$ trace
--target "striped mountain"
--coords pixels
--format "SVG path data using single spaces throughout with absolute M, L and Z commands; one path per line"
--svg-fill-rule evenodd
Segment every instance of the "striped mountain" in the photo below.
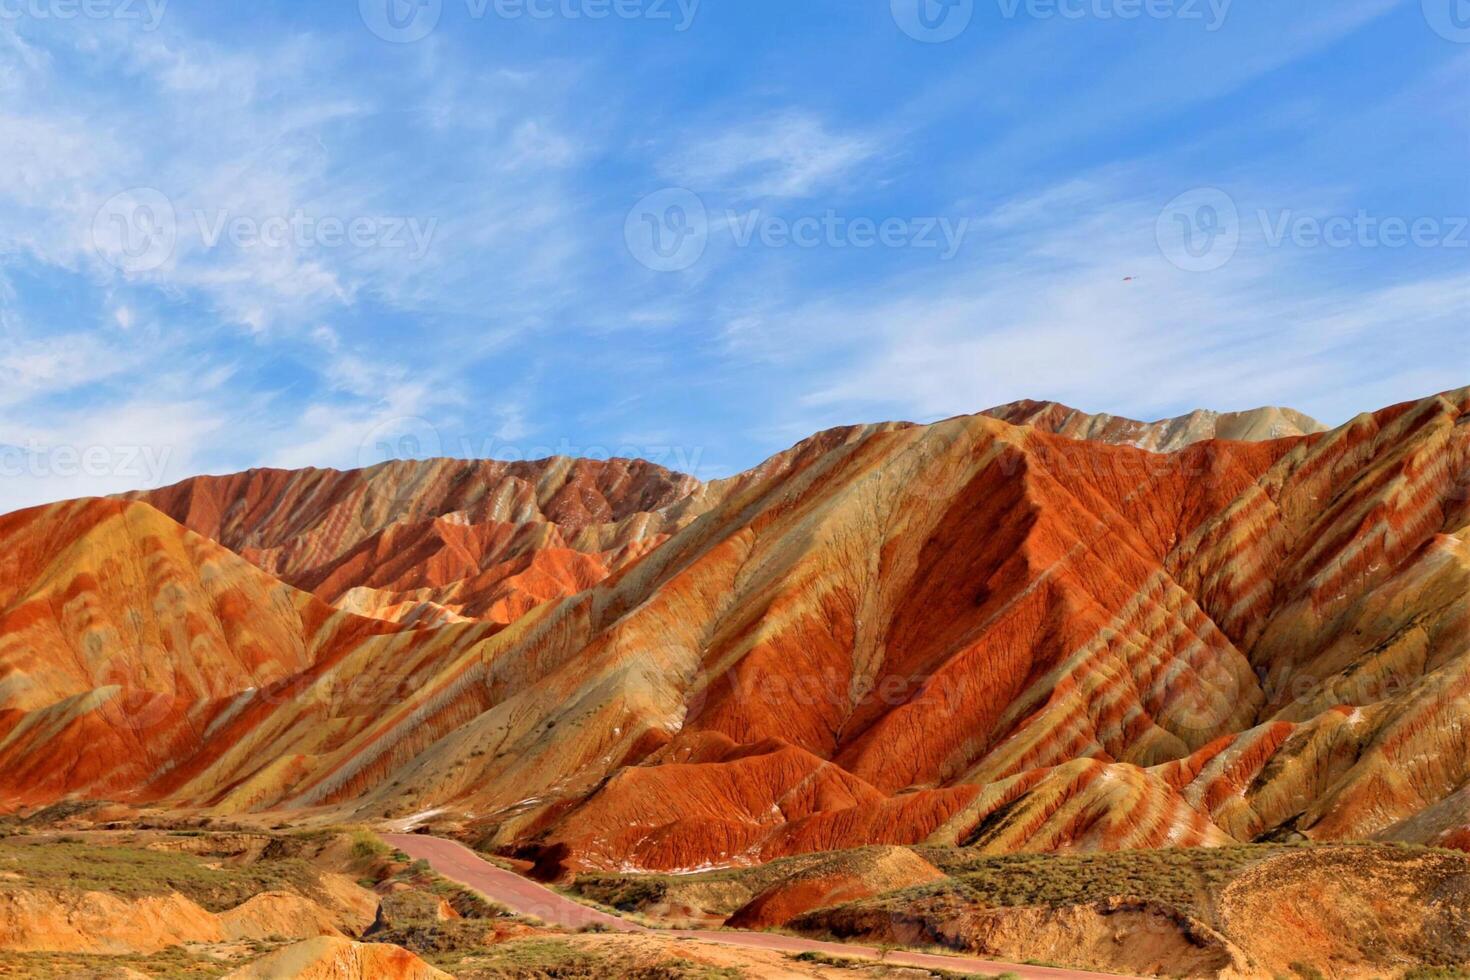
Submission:
M 264 472 L 198 480 L 126 501 L 82 501 L 0 518 L 0 800 L 14 807 L 79 795 L 227 812 L 310 809 L 363 819 L 422 813 L 545 867 L 684 869 L 873 843 L 947 842 L 996 851 L 1165 846 L 1295 836 L 1465 842 L 1470 825 L 1470 388 L 1364 415 L 1331 432 L 1289 413 L 1144 426 L 1028 403 L 927 426 L 888 424 L 826 431 L 736 477 L 706 484 L 637 462 L 397 463 L 366 472 Z

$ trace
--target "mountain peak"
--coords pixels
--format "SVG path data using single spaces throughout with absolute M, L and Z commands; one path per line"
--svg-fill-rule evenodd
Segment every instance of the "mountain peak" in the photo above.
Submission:
M 1216 439 L 1253 442 L 1318 434 L 1329 430 L 1324 424 L 1294 409 L 1275 407 L 1265 407 L 1239 412 L 1194 411 L 1177 417 L 1148 422 L 1107 414 L 1092 414 L 1052 401 L 1020 400 L 989 409 L 982 413 L 1018 425 L 1024 425 L 1071 438 L 1131 446 L 1155 452 L 1174 452 L 1198 442 Z

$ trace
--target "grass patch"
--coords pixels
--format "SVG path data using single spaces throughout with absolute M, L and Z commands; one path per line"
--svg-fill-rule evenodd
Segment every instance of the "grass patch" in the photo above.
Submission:
M 682 904 L 716 914 L 727 915 L 734 912 L 756 895 L 777 883 L 794 879 L 810 868 L 840 859 L 862 864 L 868 852 L 886 849 L 874 847 L 834 852 L 818 852 L 782 858 L 761 865 L 720 869 L 686 874 L 634 873 L 579 873 L 569 887 L 569 891 L 596 904 L 622 912 L 646 910 L 657 905 Z
M 0 839 L 0 889 L 35 887 L 107 892 L 127 899 L 178 892 L 212 912 L 220 912 L 234 907 L 262 891 L 281 890 L 310 894 L 320 875 L 308 862 L 295 858 L 262 860 L 245 867 L 213 868 L 204 860 L 188 853 L 96 844 L 76 838 L 53 840 L 37 837 Z
M 594 902 L 603 907 L 626 912 L 636 911 L 665 901 L 669 890 L 669 876 L 657 875 L 640 876 L 628 875 L 595 875 L 579 874 L 568 891 Z
M 1058 907 L 1127 895 L 1194 909 L 1253 862 L 1312 845 L 1282 843 L 1208 848 L 1068 854 L 983 855 L 963 848 L 917 846 L 910 848 L 952 878 L 926 887 L 929 894 L 960 890 L 967 898 L 994 907 Z M 582 873 L 567 888 L 569 895 L 617 912 L 636 912 L 666 904 L 686 904 L 712 913 L 728 915 L 773 884 L 798 877 L 806 869 L 840 856 L 825 852 L 786 858 L 755 867 L 723 869 L 687 875 Z M 865 848 L 843 853 L 859 861 Z
M 1310 845 L 1288 844 L 1264 844 L 1222 847 L 1062 854 L 982 855 L 955 848 L 915 847 L 915 851 L 951 876 L 951 880 L 903 892 L 905 896 L 961 892 L 969 901 L 990 907 L 1057 907 L 1089 903 L 1121 895 L 1156 901 L 1193 912 L 1204 912 L 1221 889 L 1253 863 Z
M 523 921 L 531 921 L 518 916 L 505 906 L 487 899 L 480 894 L 440 875 L 425 862 L 415 862 L 385 879 L 394 882 L 401 882 L 420 892 L 424 892 L 445 900 L 457 914 L 466 919 L 519 918 Z
M 629 954 L 611 951 L 592 950 L 558 938 L 536 938 L 512 941 L 467 955 L 431 955 L 424 958 L 437 967 L 451 973 L 459 980 L 608 980 L 611 976 L 633 980 L 742 980 L 744 972 L 733 968 L 715 968 L 672 957 L 649 963 L 640 961 Z
M 389 858 L 393 854 L 392 849 L 375 834 L 367 831 L 358 831 L 351 834 L 352 843 L 350 849 L 351 856 L 356 860 L 369 861 Z
M 111 956 L 65 953 L 23 953 L 0 951 L 0 977 L 30 980 L 73 980 L 114 975 L 127 968 L 156 980 L 215 980 L 239 966 L 239 962 L 227 962 L 192 952 L 180 947 L 173 947 L 151 955 L 123 955 Z
M 1319 969 L 1311 965 L 1298 962 L 1294 962 L 1288 965 L 1292 973 L 1304 980 L 1325 980 L 1324 976 Z

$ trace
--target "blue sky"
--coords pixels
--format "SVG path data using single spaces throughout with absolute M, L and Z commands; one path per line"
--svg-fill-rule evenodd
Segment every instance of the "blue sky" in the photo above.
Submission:
M 259 465 L 352 467 L 398 454 L 523 456 L 638 454 L 711 478 L 739 470 L 825 426 L 893 418 L 927 421 L 1029 396 L 1150 419 L 1192 409 L 1288 404 L 1328 420 L 1470 382 L 1470 0 L 950 0 L 352 0 L 212 4 L 133 0 L 0 0 L 0 509 Z

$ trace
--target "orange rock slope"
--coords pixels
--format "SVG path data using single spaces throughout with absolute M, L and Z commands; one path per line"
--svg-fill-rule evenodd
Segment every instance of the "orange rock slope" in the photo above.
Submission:
M 429 625 L 471 619 L 507 623 L 540 602 L 581 591 L 664 540 L 678 516 L 658 513 L 698 489 L 698 481 L 642 461 L 601 462 L 561 458 L 527 463 L 450 460 L 393 462 L 354 472 L 258 470 L 226 477 L 201 477 L 161 490 L 133 495 L 195 531 L 221 543 L 282 580 L 346 608 L 382 618 Z
M 740 476 L 706 485 L 641 463 L 396 464 L 360 473 L 261 473 L 195 481 L 135 501 L 62 504 L 0 519 L 0 798 L 18 806 L 79 794 L 233 811 L 331 806 L 360 818 L 432 815 L 555 871 L 569 867 L 686 870 L 866 844 L 942 842 L 998 851 L 1209 844 L 1285 836 L 1465 841 L 1470 830 L 1470 388 L 1360 417 L 1333 432 L 1276 412 L 1303 433 L 1254 442 L 1214 440 L 1195 423 L 1136 428 L 1031 403 L 928 426 L 880 425 L 824 432 Z M 1270 436 L 1275 426 L 1210 419 L 1206 430 Z M 1130 443 L 1183 445 L 1162 455 Z

